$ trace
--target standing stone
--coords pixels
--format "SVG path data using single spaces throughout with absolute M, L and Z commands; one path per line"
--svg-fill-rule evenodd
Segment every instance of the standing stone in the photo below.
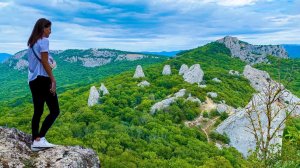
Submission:
M 188 66 L 186 64 L 182 64 L 182 65 L 179 71 L 179 75 L 183 75 L 185 73 L 189 70 Z
M 99 89 L 99 92 L 101 96 L 103 96 L 110 93 L 109 92 L 108 90 L 102 82 L 101 85 Z
M 88 106 L 92 106 L 98 103 L 99 95 L 99 94 L 95 86 L 92 86 L 90 89 L 90 94 L 88 100 Z
M 165 65 L 162 72 L 162 75 L 171 75 L 171 69 L 170 65 Z
M 138 78 L 145 77 L 143 70 L 141 66 L 142 65 L 138 65 L 136 68 L 135 74 L 134 74 L 133 78 Z
M 196 65 L 191 66 L 187 72 L 185 73 L 184 73 L 183 77 L 185 81 L 191 84 L 196 83 L 200 84 L 199 83 L 203 80 L 204 73 L 199 64 L 194 64 Z

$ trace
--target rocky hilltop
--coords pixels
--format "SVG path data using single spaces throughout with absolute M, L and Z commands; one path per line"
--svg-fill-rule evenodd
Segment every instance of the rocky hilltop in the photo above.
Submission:
M 134 53 L 116 50 L 106 49 L 93 49 L 82 50 L 76 49 L 72 49 L 61 51 L 63 50 L 52 50 L 50 51 L 50 55 L 52 55 L 56 61 L 60 60 L 58 61 L 73 63 L 81 63 L 79 64 L 85 67 L 95 67 L 118 61 L 122 61 L 126 60 L 131 61 L 137 60 L 150 57 L 156 57 L 137 53 Z M 4 63 L 17 70 L 23 70 L 27 68 L 28 67 L 27 54 L 27 50 L 24 50 L 17 53 L 7 60 Z
M 100 162 L 97 155 L 94 151 L 90 149 L 86 149 L 79 146 L 60 146 L 42 151 L 36 152 L 32 152 L 30 149 L 31 136 L 13 128 L 8 128 L 0 127 L 0 167 L 37 167 L 35 168 L 50 167 L 63 168 L 67 167 L 90 168 L 96 168 L 100 167 Z
M 288 55 L 286 51 L 282 46 L 278 45 L 253 45 L 243 41 L 238 40 L 238 38 L 229 36 L 227 36 L 223 38 L 216 41 L 217 42 L 225 44 L 225 45 L 231 52 L 232 57 L 237 57 L 241 59 L 243 61 L 249 64 L 254 64 L 258 63 L 267 62 L 267 56 L 270 55 L 276 56 L 282 58 L 288 58 Z

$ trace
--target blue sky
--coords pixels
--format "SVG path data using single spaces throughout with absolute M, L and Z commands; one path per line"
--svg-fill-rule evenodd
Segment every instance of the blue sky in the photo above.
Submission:
M 109 48 L 130 51 L 165 51 L 189 49 L 199 46 L 218 39 L 228 35 L 234 36 L 253 44 L 300 44 L 300 0 L 93 0 L 49 0 L 45 1 L 35 0 L 0 0 L 0 52 L 14 53 L 26 48 L 26 43 L 34 25 L 37 19 L 43 17 L 52 21 L 52 33 L 50 37 L 50 49 L 61 49 L 76 48 L 80 49 L 93 48 Z

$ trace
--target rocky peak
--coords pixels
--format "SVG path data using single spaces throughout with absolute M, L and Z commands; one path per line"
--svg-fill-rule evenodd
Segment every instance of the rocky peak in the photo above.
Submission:
M 229 36 L 227 36 L 223 38 L 216 41 L 216 42 L 223 43 L 231 52 L 232 57 L 237 57 L 241 59 L 243 61 L 249 64 L 252 64 L 266 62 L 268 61 L 267 58 L 268 55 L 271 55 L 282 58 L 288 58 L 288 55 L 286 51 L 282 46 L 278 45 L 253 45 L 243 41 L 238 40 L 238 38 Z
M 88 149 L 77 146 L 60 146 L 37 152 L 33 152 L 30 150 L 31 136 L 20 131 L 14 128 L 10 128 L 0 127 L 0 167 L 34 167 L 38 168 L 47 167 L 55 167 L 59 168 L 70 167 L 77 167 L 82 168 L 89 167 L 96 168 L 100 167 L 100 162 L 96 153 L 92 149 Z

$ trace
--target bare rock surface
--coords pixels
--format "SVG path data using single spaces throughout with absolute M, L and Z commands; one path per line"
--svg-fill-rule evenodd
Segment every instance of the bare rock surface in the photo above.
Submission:
M 67 167 L 90 168 L 96 168 L 100 167 L 100 162 L 96 153 L 92 149 L 88 149 L 78 146 L 59 146 L 45 150 L 37 152 L 33 152 L 30 150 L 31 136 L 20 131 L 14 128 L 10 128 L 0 127 L 0 167 L 34 167 L 38 168 L 51 167 L 63 168 Z

